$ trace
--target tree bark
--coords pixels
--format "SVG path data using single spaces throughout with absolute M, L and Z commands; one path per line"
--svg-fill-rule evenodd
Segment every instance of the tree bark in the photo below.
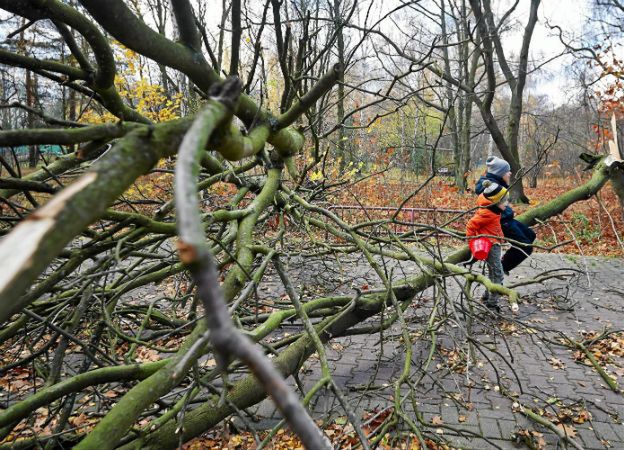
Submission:
M 352 156 L 348 148 L 350 147 L 347 141 L 347 136 L 343 122 L 345 118 L 345 91 L 343 83 L 344 81 L 345 55 L 344 35 L 343 26 L 342 4 L 343 0 L 333 0 L 332 9 L 334 28 L 337 35 L 336 41 L 337 45 L 337 51 L 338 63 L 343 69 L 343 71 L 338 79 L 336 121 L 339 125 L 338 132 L 338 140 L 336 146 L 337 155 L 341 160 L 340 168 L 342 172 L 350 161 L 352 163 Z

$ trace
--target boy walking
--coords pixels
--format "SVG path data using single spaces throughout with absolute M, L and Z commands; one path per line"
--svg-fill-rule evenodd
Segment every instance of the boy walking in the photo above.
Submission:
M 523 245 L 513 243 L 511 247 L 502 258 L 503 271 L 507 274 L 516 267 L 529 256 L 533 252 L 533 248 L 530 244 L 534 242 L 536 235 L 534 231 L 520 222 L 514 219 L 514 212 L 511 206 L 507 206 L 501 214 L 500 219 L 502 231 L 505 237 L 514 241 L 529 244 Z M 512 173 L 508 162 L 500 158 L 492 156 L 487 159 L 486 163 L 487 169 L 487 173 L 480 178 L 476 185 L 475 192 L 479 195 L 485 191 L 484 182 L 489 181 L 508 189 Z
M 482 184 L 482 193 L 479 195 L 477 203 L 479 208 L 468 222 L 466 230 L 466 237 L 472 237 L 486 234 L 493 244 L 487 258 L 488 274 L 489 279 L 494 283 L 502 285 L 504 278 L 504 273 L 503 264 L 501 260 L 501 244 L 504 237 L 503 231 L 501 225 L 501 216 L 508 206 L 508 190 L 501 185 L 485 179 Z M 483 299 L 487 307 L 500 312 L 499 300 L 500 294 L 494 292 L 486 293 Z

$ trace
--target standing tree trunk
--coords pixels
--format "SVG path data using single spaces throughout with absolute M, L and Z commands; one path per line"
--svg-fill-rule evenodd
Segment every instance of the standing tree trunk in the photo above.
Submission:
M 27 70 L 25 83 L 26 91 L 26 103 L 28 107 L 33 108 L 36 106 L 36 77 L 31 71 Z M 38 145 L 30 145 L 29 150 L 28 159 L 29 163 L 29 167 L 33 168 L 37 165 L 39 153 Z M 35 124 L 35 119 L 33 114 L 29 112 L 27 115 L 28 128 L 34 128 Z
M 624 170 L 614 171 L 614 175 L 611 178 L 611 182 L 615 192 L 619 200 L 620 205 L 621 209 L 622 217 L 624 220 Z
M 338 129 L 337 156 L 341 159 L 340 168 L 341 172 L 346 166 L 348 161 L 352 159 L 350 153 L 347 149 L 347 140 L 343 122 L 345 115 L 345 91 L 344 86 L 345 52 L 342 17 L 341 6 L 343 0 L 333 0 L 332 12 L 337 42 L 337 51 L 338 63 L 342 66 L 343 70 L 338 79 L 337 92 L 337 123 L 341 124 Z
M 455 180 L 456 186 L 463 192 L 466 186 L 461 175 L 462 157 L 458 126 L 458 117 L 455 105 L 456 99 L 456 94 L 450 81 L 452 76 L 449 55 L 449 41 L 447 32 L 446 19 L 445 1 L 442 0 L 440 4 L 440 21 L 443 44 L 443 56 L 444 70 L 448 78 L 445 82 L 446 87 L 445 91 L 448 111 L 448 121 L 451 137 L 454 164 Z
M 468 28 L 468 21 L 466 1 L 462 0 L 459 22 L 457 25 L 458 41 L 462 43 L 459 45 L 461 69 L 467 87 L 472 91 L 474 90 L 476 73 L 479 62 L 479 53 L 470 48 L 469 41 L 470 31 Z M 466 92 L 462 92 L 460 99 L 461 108 L 460 123 L 460 136 L 461 158 L 462 163 L 461 170 L 462 184 L 468 188 L 468 176 L 470 172 L 471 162 L 471 141 L 473 102 L 472 95 Z
M 166 35 L 166 12 L 162 0 L 157 0 L 155 6 L 155 14 L 156 26 L 159 33 L 164 36 Z M 171 94 L 170 89 L 169 82 L 166 70 L 166 66 L 162 64 L 158 64 L 159 71 L 160 73 L 161 85 L 164 91 L 167 96 Z
M 231 52 L 229 75 L 239 77 L 239 65 L 240 41 L 242 36 L 241 23 L 241 0 L 232 0 L 231 7 L 231 25 L 232 29 Z
M 470 0 L 470 4 L 477 23 L 478 34 L 482 44 L 481 49 L 484 61 L 487 78 L 487 93 L 483 100 L 475 99 L 479 108 L 485 124 L 504 159 L 508 161 L 513 172 L 512 187 L 510 191 L 511 199 L 516 202 L 528 203 L 528 199 L 525 194 L 522 182 L 522 169 L 518 146 L 518 135 L 523 105 L 523 93 L 526 82 L 529 49 L 534 29 L 537 22 L 537 11 L 541 0 L 531 0 L 530 13 L 524 33 L 519 57 L 517 73 L 513 73 L 509 64 L 502 45 L 499 33 L 500 24 L 495 25 L 490 0 Z M 511 99 L 505 133 L 501 130 L 491 110 L 497 84 L 495 62 L 497 62 L 511 90 Z M 509 12 L 516 8 L 518 3 L 514 3 Z

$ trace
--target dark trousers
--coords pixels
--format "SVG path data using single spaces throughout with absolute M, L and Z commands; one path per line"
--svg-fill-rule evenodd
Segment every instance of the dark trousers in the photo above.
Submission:
M 515 241 L 531 244 L 536 240 L 536 234 L 532 229 L 515 220 L 511 220 L 509 222 L 501 224 L 503 229 L 504 236 Z M 502 260 L 503 269 L 505 272 L 509 272 L 515 268 L 533 253 L 533 247 L 529 245 L 526 246 L 512 243 L 512 247 L 503 255 Z

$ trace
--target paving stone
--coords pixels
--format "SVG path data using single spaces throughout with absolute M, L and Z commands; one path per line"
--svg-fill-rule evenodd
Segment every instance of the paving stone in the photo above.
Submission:
M 576 439 L 581 441 L 584 448 L 589 449 L 601 449 L 605 448 L 604 444 L 601 441 L 596 435 L 594 431 L 587 429 L 577 429 L 577 435 Z
M 346 388 L 348 383 L 350 383 L 352 377 L 348 376 L 340 376 L 334 375 L 332 377 L 339 389 L 344 389 Z
M 424 414 L 430 414 L 431 416 L 436 415 L 441 415 L 441 408 L 439 403 L 437 404 L 428 404 L 424 403 L 426 404 L 420 404 L 416 407 L 418 407 L 418 411 Z
M 613 429 L 619 437 L 620 439 L 624 441 L 624 425 L 620 418 L 620 422 L 616 424 L 615 423 L 611 423 L 611 425 Z M 620 409 L 620 412 L 624 411 L 624 409 Z
M 596 435 L 601 439 L 606 439 L 610 441 L 620 441 L 621 439 L 620 435 L 616 431 L 609 423 L 603 422 L 592 421 L 592 427 L 594 430 Z
M 504 439 L 510 439 L 511 435 L 517 431 L 518 429 L 522 428 L 516 421 L 503 419 L 504 418 L 499 418 L 497 421 L 500 431 L 500 436 Z
M 496 409 L 485 407 L 479 407 L 475 409 L 477 409 L 479 418 L 488 418 L 497 419 L 501 417 L 505 417 L 508 413 L 509 410 L 504 410 L 506 409 L 501 410 L 500 408 Z
M 480 427 L 481 433 L 485 436 L 493 438 L 502 438 L 498 423 L 496 419 L 494 419 L 483 417 L 478 417 L 477 421 Z
M 490 444 L 486 441 L 482 439 L 478 439 L 474 437 L 452 436 L 446 436 L 448 444 L 452 446 L 459 449 L 473 450 L 490 449 L 492 448 Z

